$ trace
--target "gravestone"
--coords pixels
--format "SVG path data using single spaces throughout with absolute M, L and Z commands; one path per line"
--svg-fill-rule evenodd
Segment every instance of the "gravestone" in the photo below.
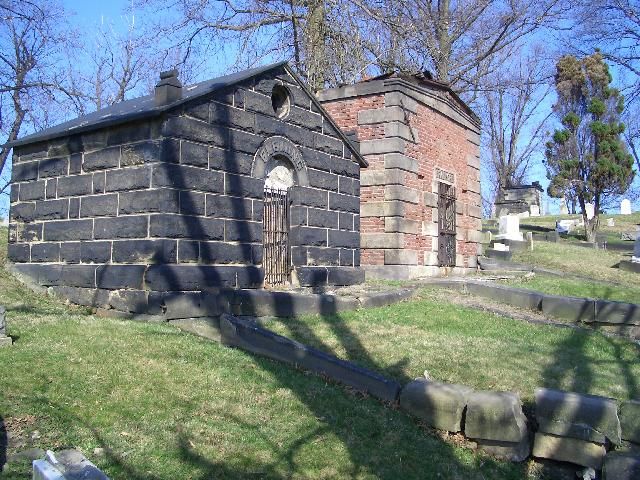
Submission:
M 12 338 L 6 335 L 6 318 L 5 316 L 6 310 L 4 306 L 0 306 L 0 347 L 12 345 Z
M 623 215 L 629 215 L 632 213 L 631 208 L 631 204 L 629 199 L 623 199 L 620 204 L 620 214 Z
M 531 205 L 530 208 L 530 216 L 533 217 L 539 217 L 540 215 L 540 207 L 537 205 Z
M 556 223 L 556 232 L 560 233 L 561 234 L 566 234 L 570 233 L 575 229 L 576 225 L 576 220 L 566 219 L 564 220 L 557 220 Z
M 560 201 L 560 214 L 562 215 L 566 215 L 569 213 L 568 210 L 565 199 L 563 197 Z
M 594 205 L 590 203 L 586 203 L 585 206 L 585 212 L 587 220 L 591 220 L 594 216 Z
M 640 236 L 638 236 L 635 241 L 634 248 L 634 253 L 632 257 L 631 261 L 635 263 L 640 263 Z
M 524 241 L 522 233 L 519 230 L 519 217 L 516 215 L 506 215 L 500 217 L 499 222 L 499 233 L 496 237 L 496 240 L 507 240 Z
M 613 227 L 615 226 L 615 222 L 613 218 L 608 218 L 607 221 L 607 226 L 609 227 Z

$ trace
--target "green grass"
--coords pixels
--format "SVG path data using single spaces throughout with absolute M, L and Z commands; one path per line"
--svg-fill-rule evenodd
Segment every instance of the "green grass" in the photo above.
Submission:
M 24 289 L 0 267 L 0 303 L 8 307 L 9 334 L 16 339 L 14 346 L 0 350 L 0 418 L 4 418 L 11 440 L 9 454 L 32 447 L 47 449 L 79 448 L 113 479 L 207 479 L 212 478 L 335 479 L 414 478 L 479 479 L 526 479 L 528 466 L 495 461 L 483 454 L 442 441 L 436 434 L 419 426 L 412 418 L 389 406 L 279 363 L 256 357 L 183 333 L 168 324 L 148 324 L 95 317 Z M 2 474 L 7 479 L 30 478 L 30 462 L 11 462 Z M 95 448 L 104 448 L 105 455 L 94 455 Z M 31 440 L 35 430 L 40 435 Z
M 611 284 L 594 281 L 584 280 L 573 278 L 561 278 L 554 276 L 541 274 L 537 274 L 533 277 L 520 277 L 501 282 L 517 287 L 549 294 L 558 295 L 610 300 L 633 303 L 640 303 L 640 287 L 627 285 L 623 286 L 618 286 Z
M 638 224 L 640 224 L 640 211 L 629 215 L 615 215 L 601 214 L 598 234 L 607 236 L 607 240 L 609 244 L 621 244 L 633 249 L 633 242 L 621 240 L 621 233 L 628 231 L 635 231 Z M 580 219 L 580 215 L 551 215 L 549 216 L 524 218 L 520 220 L 521 230 L 526 231 L 538 231 L 540 227 L 548 229 L 555 229 L 555 224 L 556 220 L 565 219 Z M 578 228 L 571 234 L 567 236 L 567 241 L 572 242 L 581 241 L 585 241 L 586 237 L 583 228 Z M 611 227 L 607 226 L 607 218 L 613 218 L 615 226 Z
M 597 333 L 545 325 L 534 325 L 447 303 L 441 295 L 426 290 L 418 301 L 403 303 L 383 308 L 350 312 L 332 317 L 309 316 L 299 320 L 270 320 L 266 326 L 283 334 L 346 358 L 404 381 L 421 376 L 426 369 L 432 378 L 442 381 L 465 384 L 480 389 L 517 391 L 525 400 L 531 400 L 536 387 L 546 387 L 613 397 L 621 399 L 640 398 L 640 367 L 638 346 L 628 341 L 606 337 Z
M 565 243 L 535 242 L 533 251 L 525 250 L 513 253 L 512 261 L 544 267 L 590 278 L 598 281 L 611 282 L 630 287 L 640 287 L 640 275 L 630 272 L 623 271 L 618 268 L 619 261 L 630 257 L 616 251 L 588 249 Z
M 0 412 L 12 438 L 8 454 L 32 447 L 47 449 L 79 448 L 112 478 L 142 479 L 279 478 L 383 478 L 504 479 L 541 478 L 533 464 L 517 465 L 497 461 L 451 442 L 444 442 L 434 433 L 396 409 L 304 372 L 185 334 L 169 325 L 100 318 L 26 290 L 0 267 L 0 303 L 8 307 L 9 333 L 17 340 L 11 348 L 0 349 Z M 638 349 L 632 343 L 573 330 L 531 325 L 451 305 L 426 290 L 420 300 L 378 309 L 356 311 L 337 316 L 271 321 L 269 327 L 405 382 L 428 370 L 434 379 L 467 384 L 479 389 L 516 390 L 529 400 L 536 385 L 611 396 L 621 399 L 638 397 Z M 29 478 L 29 462 L 10 463 L 2 478 Z M 104 448 L 104 455 L 94 455 L 95 448 Z M 4 245 L 0 245 L 0 263 L 4 256 Z M 2 243 L 7 233 L 0 231 Z

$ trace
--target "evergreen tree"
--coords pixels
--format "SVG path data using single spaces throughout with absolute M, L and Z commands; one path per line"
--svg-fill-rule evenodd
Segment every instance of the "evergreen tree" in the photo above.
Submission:
M 629 187 L 634 177 L 633 160 L 620 138 L 625 126 L 619 120 L 625 101 L 618 90 L 610 86 L 612 78 L 601 54 L 597 52 L 582 59 L 569 55 L 564 56 L 558 61 L 555 82 L 557 101 L 554 110 L 563 127 L 555 131 L 551 140 L 546 144 L 545 163 L 550 184 L 548 190 L 549 196 L 575 198 L 581 209 L 588 241 L 594 241 L 599 224 L 599 211 L 610 197 L 623 194 Z M 588 202 L 594 205 L 594 218 L 587 219 L 585 206 Z

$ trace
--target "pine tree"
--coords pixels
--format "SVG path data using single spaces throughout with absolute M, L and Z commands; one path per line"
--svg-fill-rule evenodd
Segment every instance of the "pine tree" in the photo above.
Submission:
M 557 101 L 553 111 L 563 126 L 554 132 L 552 137 L 546 145 L 545 164 L 550 182 L 548 192 L 549 196 L 575 198 L 580 206 L 585 224 L 587 240 L 593 242 L 599 226 L 599 211 L 610 197 L 623 194 L 629 187 L 634 177 L 633 160 L 621 139 L 621 135 L 624 131 L 624 124 L 619 121 L 625 100 L 618 90 L 610 86 L 612 77 L 601 54 L 597 52 L 582 59 L 570 55 L 562 56 L 558 62 L 555 78 Z M 588 202 L 594 205 L 594 218 L 587 219 L 585 206 Z

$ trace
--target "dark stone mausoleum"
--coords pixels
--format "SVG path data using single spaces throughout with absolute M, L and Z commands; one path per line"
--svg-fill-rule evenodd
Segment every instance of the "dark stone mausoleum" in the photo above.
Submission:
M 286 64 L 281 63 L 218 78 L 183 88 L 174 71 L 163 73 L 153 95 L 130 100 L 14 141 L 8 256 L 15 272 L 76 303 L 134 313 L 161 314 L 177 292 L 201 296 L 212 289 L 252 289 L 282 285 L 318 286 L 355 284 L 364 280 L 360 266 L 360 167 L 366 165 L 355 145 L 341 131 Z

